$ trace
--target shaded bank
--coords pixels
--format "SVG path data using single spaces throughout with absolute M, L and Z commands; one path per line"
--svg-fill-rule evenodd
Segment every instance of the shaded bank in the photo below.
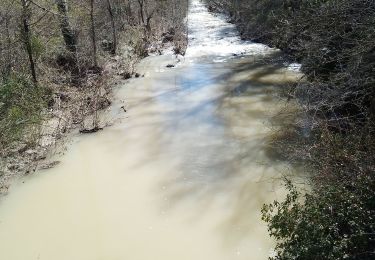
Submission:
M 275 259 L 373 259 L 375 252 L 375 239 L 374 234 L 375 220 L 372 216 L 375 212 L 374 157 L 374 90 L 375 44 L 373 40 L 375 21 L 375 2 L 366 0 L 356 1 L 345 0 L 299 1 L 234 1 L 222 0 L 220 1 L 206 1 L 212 11 L 224 12 L 229 15 L 231 21 L 239 27 L 242 37 L 280 48 L 293 59 L 303 64 L 301 69 L 307 79 L 291 88 L 288 96 L 300 105 L 302 112 L 293 111 L 273 140 L 281 155 L 287 160 L 304 164 L 312 190 L 303 196 L 289 183 L 290 194 L 287 200 L 263 207 L 264 219 L 268 222 L 271 235 L 279 240 Z M 302 197 L 307 203 L 300 203 Z

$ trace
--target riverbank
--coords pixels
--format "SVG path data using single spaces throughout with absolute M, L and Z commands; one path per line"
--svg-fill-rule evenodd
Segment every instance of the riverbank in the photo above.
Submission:
M 103 71 L 99 74 L 93 74 L 89 76 L 85 83 L 79 87 L 68 85 L 58 85 L 50 86 L 53 91 L 50 95 L 50 104 L 47 109 L 42 112 L 40 124 L 29 128 L 24 132 L 25 136 L 18 141 L 15 141 L 5 149 L 1 150 L 0 159 L 0 195 L 5 195 L 9 187 L 14 180 L 42 169 L 47 169 L 56 166 L 59 162 L 52 159 L 53 155 L 64 151 L 65 143 L 69 141 L 69 136 L 83 130 L 89 130 L 95 128 L 102 128 L 111 123 L 97 118 L 96 114 L 102 110 L 106 109 L 111 103 L 112 87 L 123 81 L 124 73 L 131 62 L 133 67 L 137 59 L 132 59 L 124 55 L 111 58 L 103 67 Z
M 136 70 L 136 66 L 142 58 L 132 51 L 132 48 L 128 46 L 121 46 L 118 55 L 108 58 L 99 74 L 98 73 L 88 74 L 85 82 L 81 82 L 80 87 L 69 85 L 62 85 L 58 84 L 50 86 L 53 91 L 50 96 L 48 108 L 41 112 L 40 124 L 29 127 L 19 141 L 15 141 L 5 149 L 2 149 L 0 155 L 0 196 L 6 195 L 11 184 L 16 180 L 39 170 L 44 170 L 54 167 L 60 163 L 56 155 L 64 153 L 65 148 L 72 136 L 79 134 L 92 133 L 99 131 L 113 123 L 111 117 L 102 116 L 112 103 L 113 95 L 113 90 L 116 86 L 124 84 L 130 79 L 144 77 Z M 174 43 L 166 42 L 162 44 L 162 38 L 151 45 L 158 47 L 154 47 L 150 50 L 152 55 L 160 55 L 165 52 L 169 53 L 173 53 Z M 122 110 L 126 112 L 126 103 L 124 102 Z M 177 62 L 172 60 L 168 63 L 172 64 Z
M 313 258 L 326 259 L 370 259 L 374 258 L 375 206 L 375 165 L 374 154 L 375 150 L 374 137 L 374 88 L 375 80 L 373 72 L 374 65 L 375 45 L 371 39 L 374 34 L 375 4 L 368 1 L 343 1 L 338 5 L 331 1 L 317 1 L 313 3 L 302 1 L 243 1 L 208 1 L 211 11 L 218 12 L 225 12 L 233 23 L 237 25 L 243 38 L 267 44 L 281 49 L 291 58 L 301 63 L 301 70 L 305 76 L 305 81 L 290 87 L 288 98 L 299 104 L 302 114 L 298 115 L 293 113 L 288 116 L 298 120 L 289 120 L 276 135 L 273 143 L 285 160 L 304 166 L 306 181 L 311 188 L 308 192 L 300 192 L 289 179 L 286 184 L 290 192 L 286 200 L 263 206 L 263 218 L 269 225 L 269 232 L 278 242 L 274 259 L 309 259 Z
M 53 150 L 63 150 L 65 138 L 71 132 L 91 133 L 99 130 L 108 123 L 98 120 L 98 114 L 111 104 L 112 86 L 124 79 L 143 76 L 134 71 L 135 64 L 150 53 L 161 54 L 164 47 L 168 46 L 171 51 L 182 54 L 186 48 L 186 32 L 185 19 L 187 6 L 178 4 L 179 1 L 148 2 L 144 1 L 130 2 L 108 1 L 92 1 L 85 3 L 70 1 L 38 2 L 25 0 L 20 3 L 6 1 L 0 3 L 0 50 L 0 194 L 6 193 L 10 182 L 15 177 L 30 174 L 38 168 L 49 168 L 59 163 L 47 160 Z

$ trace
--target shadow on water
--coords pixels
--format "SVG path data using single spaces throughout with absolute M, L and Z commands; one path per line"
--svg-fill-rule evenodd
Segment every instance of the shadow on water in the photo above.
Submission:
M 267 56 L 261 55 L 242 58 L 236 57 L 224 63 L 207 62 L 189 65 L 174 69 L 169 73 L 159 75 L 160 79 L 156 80 L 155 86 L 161 83 L 169 86 L 158 92 L 142 98 L 132 105 L 133 108 L 152 103 L 161 105 L 161 109 L 142 110 L 144 114 L 138 117 L 145 119 L 128 127 L 153 129 L 152 135 L 160 138 L 148 140 L 146 135 L 144 142 L 148 144 L 148 152 L 156 162 L 159 157 L 175 155 L 181 158 L 179 171 L 158 183 L 156 192 L 163 197 L 162 211 L 174 210 L 183 205 L 193 203 L 196 210 L 187 213 L 191 221 L 204 217 L 205 213 L 219 204 L 225 218 L 221 220 L 216 229 L 223 241 L 224 246 L 233 246 L 252 236 L 256 236 L 260 221 L 260 209 L 263 204 L 277 198 L 280 186 L 280 178 L 288 166 L 278 161 L 269 151 L 273 149 L 267 144 L 268 131 L 265 125 L 272 116 L 272 110 L 280 104 L 276 96 L 277 89 L 294 82 L 299 77 L 293 72 L 287 71 L 281 57 L 277 52 Z M 145 161 L 134 161 L 130 169 L 138 169 L 145 166 Z M 146 119 L 154 120 L 157 112 L 163 115 L 154 122 Z M 161 150 L 157 147 L 169 147 L 169 151 Z M 135 136 L 135 143 L 139 137 Z M 128 139 L 133 137 L 126 135 Z
M 235 244 L 252 233 L 257 228 L 254 223 L 259 223 L 261 206 L 268 201 L 270 197 L 277 197 L 276 192 L 279 188 L 280 179 L 287 166 L 271 157 L 272 153 L 268 152 L 269 147 L 266 140 L 269 133 L 264 124 L 270 120 L 272 107 L 277 107 L 276 88 L 281 88 L 296 81 L 298 77 L 294 72 L 287 71 L 280 55 L 276 53 L 268 56 L 248 57 L 244 59 L 234 59 L 226 63 L 201 65 L 191 68 L 178 79 L 178 91 L 170 92 L 156 98 L 166 102 L 174 102 L 176 107 L 180 104 L 191 101 L 183 98 L 203 92 L 215 90 L 217 94 L 190 106 L 182 105 L 182 109 L 172 113 L 170 121 L 165 123 L 174 131 L 179 131 L 180 139 L 167 141 L 172 143 L 176 141 L 176 146 L 183 147 L 182 152 L 184 156 L 182 164 L 182 171 L 176 174 L 172 180 L 167 180 L 160 183 L 160 188 L 167 199 L 164 206 L 165 209 L 172 209 L 185 202 L 193 202 L 201 209 L 191 213 L 191 219 L 204 217 L 203 212 L 207 211 L 217 203 L 218 199 L 223 201 L 227 217 L 217 228 L 223 235 L 225 243 Z M 203 125 L 203 130 L 196 128 Z

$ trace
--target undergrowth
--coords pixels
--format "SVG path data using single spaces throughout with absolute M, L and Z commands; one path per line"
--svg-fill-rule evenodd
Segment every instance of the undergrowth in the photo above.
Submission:
M 294 186 L 290 179 L 287 183 L 289 194 L 286 199 L 263 207 L 263 220 L 267 222 L 271 236 L 275 238 L 277 243 L 275 255 L 271 259 L 375 259 L 375 133 L 375 79 L 374 75 L 375 61 L 375 2 L 370 0 L 318 0 L 314 1 L 298 0 L 249 0 L 245 1 L 207 0 L 211 10 L 229 13 L 232 22 L 237 24 L 243 38 L 267 44 L 279 48 L 293 61 L 301 63 L 301 70 L 305 75 L 304 80 L 292 87 L 288 95 L 299 108 L 300 112 L 291 112 L 285 117 L 297 119 L 286 122 L 275 132 L 271 142 L 283 159 L 303 167 L 309 189 L 304 193 Z
M 51 98 L 51 91 L 41 86 L 35 85 L 28 79 L 26 77 L 18 75 L 13 75 L 4 80 L 0 86 L 0 150 L 4 150 L 10 146 L 14 142 L 22 140 L 31 128 L 37 128 L 41 125 L 42 119 L 42 111 L 48 106 L 48 102 Z

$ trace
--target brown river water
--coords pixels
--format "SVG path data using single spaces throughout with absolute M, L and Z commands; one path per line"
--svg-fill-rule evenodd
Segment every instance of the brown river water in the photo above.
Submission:
M 286 65 L 271 59 L 278 56 L 277 52 L 262 45 L 240 41 L 234 26 L 226 23 L 224 18 L 211 15 L 199 1 L 195 0 L 191 2 L 189 28 L 191 41 L 186 55 L 173 69 L 165 66 L 176 59 L 170 54 L 148 57 L 139 64 L 138 69 L 145 77 L 131 80 L 115 88 L 115 101 L 105 116 L 113 118 L 114 124 L 95 134 L 74 136 L 65 154 L 59 157 L 62 163 L 53 169 L 40 171 L 15 183 L 7 196 L 0 200 L 0 260 L 202 260 L 267 259 L 274 245 L 267 232 L 266 224 L 261 221 L 260 211 L 262 204 L 284 196 L 280 177 L 288 166 L 271 157 L 266 140 L 270 132 L 269 119 L 283 105 L 275 96 L 277 88 L 296 79 L 299 75 Z M 120 107 L 125 104 L 128 112 L 124 113 Z

